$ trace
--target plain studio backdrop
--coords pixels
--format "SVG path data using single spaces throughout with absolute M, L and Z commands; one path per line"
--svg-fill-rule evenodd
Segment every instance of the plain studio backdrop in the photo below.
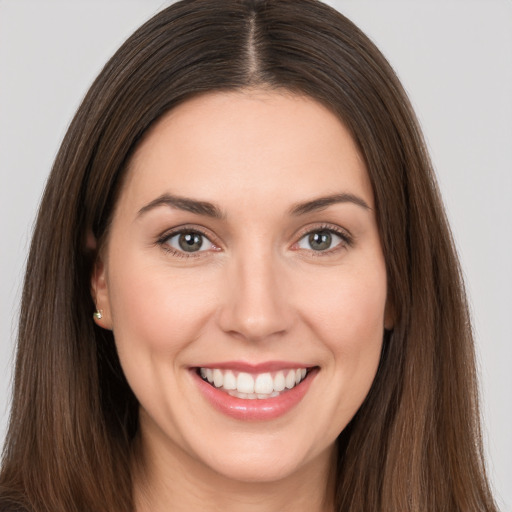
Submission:
M 509 325 L 512 317 L 512 0 L 333 0 L 328 2 L 352 19 L 373 39 L 395 68 L 409 94 L 421 122 L 430 149 L 460 255 L 472 309 L 477 345 L 481 388 L 484 434 L 490 474 L 502 512 L 512 510 L 512 337 Z M 0 0 L 0 294 L 0 444 L 4 438 L 7 424 L 15 338 L 23 273 L 34 219 L 47 175 L 69 122 L 85 92 L 108 58 L 136 27 L 170 2 L 159 0 Z

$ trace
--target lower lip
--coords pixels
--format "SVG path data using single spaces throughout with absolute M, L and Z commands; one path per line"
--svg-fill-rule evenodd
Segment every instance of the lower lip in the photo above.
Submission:
M 212 386 L 201 378 L 196 371 L 192 371 L 194 377 L 201 392 L 206 398 L 217 410 L 226 415 L 238 420 L 253 421 L 265 421 L 275 419 L 284 415 L 298 404 L 305 396 L 318 370 L 313 368 L 308 374 L 305 379 L 292 389 L 283 392 L 279 395 L 275 397 L 266 399 L 241 399 L 233 396 Z

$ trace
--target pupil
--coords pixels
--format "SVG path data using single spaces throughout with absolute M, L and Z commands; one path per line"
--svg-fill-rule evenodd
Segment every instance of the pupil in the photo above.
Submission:
M 202 245 L 202 235 L 195 233 L 186 233 L 180 235 L 179 240 L 179 245 L 182 250 L 188 252 L 192 252 L 196 251 L 200 249 Z
M 319 232 L 313 233 L 309 235 L 309 242 L 312 249 L 318 251 L 329 249 L 331 244 L 332 238 L 331 234 L 327 231 L 321 231 Z

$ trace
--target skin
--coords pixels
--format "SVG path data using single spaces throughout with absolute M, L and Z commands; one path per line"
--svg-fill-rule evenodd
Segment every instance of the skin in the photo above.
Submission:
M 191 510 L 256 511 L 332 510 L 333 483 L 332 470 L 336 438 L 355 414 L 370 389 L 378 366 L 384 328 L 393 324 L 386 303 L 386 270 L 376 222 L 372 189 L 363 160 L 349 132 L 334 114 L 312 99 L 282 91 L 250 90 L 226 93 L 211 93 L 191 99 L 164 116 L 145 138 L 130 163 L 114 213 L 109 238 L 100 252 L 92 282 L 95 302 L 105 312 L 97 324 L 113 330 L 122 367 L 140 403 L 140 431 L 134 455 L 135 496 L 137 511 Z M 232 360 L 256 363 L 279 360 L 297 361 L 320 368 L 302 401 L 281 417 L 267 421 L 240 421 L 220 413 L 201 395 L 189 368 Z M 224 216 L 217 219 L 166 205 L 146 206 L 164 193 L 214 203 Z M 206 233 L 203 249 L 184 258 L 176 237 L 163 241 L 170 229 L 186 226 Z M 300 214 L 290 213 L 297 204 L 336 194 L 352 194 L 369 207 L 348 200 Z M 340 231 L 327 250 L 313 250 L 307 234 L 328 229 Z

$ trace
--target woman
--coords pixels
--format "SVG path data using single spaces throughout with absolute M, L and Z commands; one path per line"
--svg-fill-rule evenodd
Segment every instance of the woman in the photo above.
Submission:
M 142 27 L 116 52 L 91 88 L 68 131 L 47 186 L 34 235 L 23 296 L 12 415 L 0 481 L 3 506 L 32 510 L 287 510 L 496 510 L 485 477 L 480 445 L 473 346 L 458 264 L 422 138 L 402 87 L 382 55 L 357 28 L 337 12 L 315 1 L 205 1 L 183 1 L 164 10 Z

